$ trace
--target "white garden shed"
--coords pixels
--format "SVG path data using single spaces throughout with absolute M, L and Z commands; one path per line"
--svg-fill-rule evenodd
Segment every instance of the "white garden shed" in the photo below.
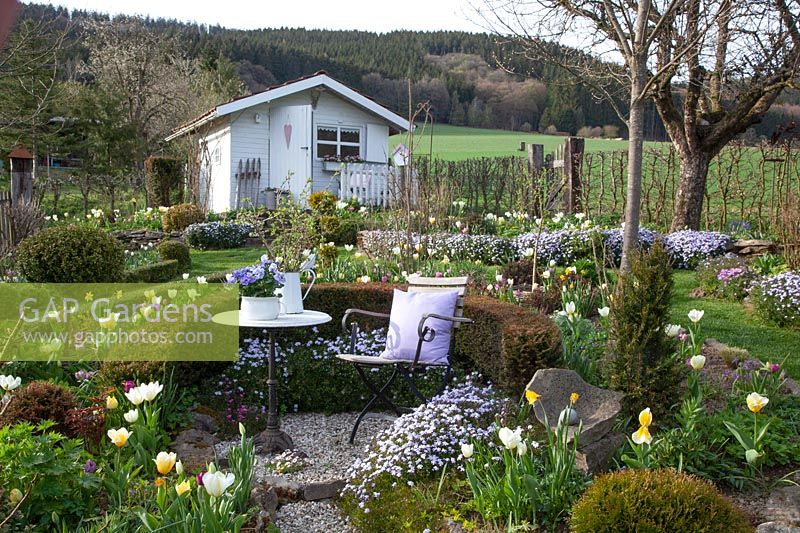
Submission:
M 265 205 L 267 189 L 289 190 L 299 201 L 309 179 L 312 183 L 311 192 L 327 190 L 342 197 L 349 197 L 350 191 L 340 191 L 341 180 L 348 184 L 357 182 L 365 190 L 377 190 L 380 177 L 386 178 L 389 158 L 389 135 L 409 130 L 409 122 L 376 102 L 322 72 L 295 80 L 258 93 L 218 105 L 204 114 L 174 130 L 167 141 L 186 135 L 197 135 L 200 146 L 199 200 L 209 211 L 220 212 L 256 203 Z M 356 168 L 366 177 L 338 176 L 344 160 L 359 162 L 348 167 Z

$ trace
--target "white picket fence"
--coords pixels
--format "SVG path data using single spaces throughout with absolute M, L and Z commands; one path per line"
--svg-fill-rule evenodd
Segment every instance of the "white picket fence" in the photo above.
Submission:
M 361 205 L 366 205 L 380 207 L 388 207 L 391 202 L 391 187 L 394 182 L 392 169 L 385 164 L 363 163 L 348 163 L 341 168 L 340 177 L 339 200 L 346 201 L 356 197 Z

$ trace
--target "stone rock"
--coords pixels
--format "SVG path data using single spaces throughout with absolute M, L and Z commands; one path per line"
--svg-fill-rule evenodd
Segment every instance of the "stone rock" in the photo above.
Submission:
M 267 523 L 275 521 L 277 516 L 278 498 L 273 488 L 265 483 L 259 483 L 253 485 L 250 498 L 250 505 L 258 507 L 261 510 L 259 514 L 264 513 L 268 516 Z
M 210 433 L 215 433 L 220 429 L 215 419 L 210 415 L 195 411 L 191 411 L 191 415 L 193 428 L 202 431 Z
M 580 397 L 574 407 L 582 424 L 579 443 L 583 448 L 603 438 L 613 427 L 620 412 L 623 393 L 604 389 L 586 383 L 575 371 L 564 369 L 539 369 L 525 388 L 541 395 L 534 407 L 536 418 L 544 425 L 545 417 L 550 426 L 554 427 L 562 410 L 569 404 L 571 393 L 578 393 Z M 568 430 L 570 441 L 579 427 L 571 425 Z
M 181 432 L 177 435 L 172 445 L 172 447 L 188 472 L 193 472 L 204 468 L 210 462 L 214 461 L 215 456 L 214 451 L 214 445 L 221 440 L 210 433 L 196 429 L 190 429 Z
M 303 499 L 307 501 L 313 501 L 333 498 L 339 494 L 345 484 L 345 480 L 331 480 L 324 482 L 315 482 L 306 484 L 303 490 Z
M 771 493 L 767 501 L 764 515 L 772 521 L 794 526 L 800 526 L 800 486 L 793 485 L 777 488 Z
M 445 521 L 445 530 L 449 533 L 466 533 L 466 531 L 462 525 L 451 518 L 447 517 Z
M 620 433 L 612 433 L 592 443 L 587 446 L 583 446 L 579 440 L 579 445 L 576 455 L 576 467 L 585 473 L 594 474 L 605 471 L 611 459 L 620 447 L 625 443 L 626 437 Z
M 790 525 L 772 521 L 763 523 L 757 526 L 756 533 L 800 533 L 800 527 L 797 527 Z
M 283 477 L 279 476 L 267 476 L 263 478 L 263 483 L 267 486 L 271 487 L 277 497 L 279 504 L 292 503 L 303 499 L 304 487 L 299 483 L 294 481 L 290 481 Z

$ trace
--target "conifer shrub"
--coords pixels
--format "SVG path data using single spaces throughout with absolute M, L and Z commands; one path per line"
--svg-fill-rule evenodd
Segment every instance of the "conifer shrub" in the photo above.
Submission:
M 322 215 L 332 215 L 335 213 L 337 200 L 335 195 L 328 191 L 317 191 L 310 194 L 308 198 L 309 207 L 314 211 Z
M 146 180 L 145 185 L 149 205 L 169 207 L 173 204 L 173 198 L 180 202 L 182 196 L 183 164 L 181 160 L 169 157 L 157 156 L 150 156 L 145 161 Z
M 570 523 L 573 533 L 599 533 L 624 531 L 686 533 L 742 533 L 752 531 L 744 514 L 718 493 L 710 482 L 697 477 L 670 469 L 656 470 L 635 470 L 629 469 L 597 477 L 573 508 Z
M 170 232 L 175 231 L 182 231 L 193 224 L 202 222 L 206 219 L 203 212 L 197 205 L 185 203 L 187 204 L 178 204 L 171 207 L 162 213 L 162 224 L 164 231 Z
M 629 415 L 647 407 L 662 414 L 678 401 L 685 367 L 675 355 L 676 351 L 673 341 L 667 337 L 664 330 L 670 313 L 671 294 L 673 283 L 671 262 L 661 242 L 657 241 L 648 251 L 640 250 L 632 254 L 629 271 L 621 274 L 610 307 L 606 372 L 611 388 L 626 393 L 624 404 Z
M 121 281 L 124 269 L 124 249 L 118 240 L 101 229 L 74 225 L 50 227 L 22 241 L 17 251 L 17 265 L 23 277 L 29 282 L 42 283 L 104 283 Z
M 0 426 L 16 424 L 20 422 L 28 422 L 34 426 L 46 420 L 56 422 L 53 430 L 63 434 L 70 434 L 67 418 L 68 412 L 78 406 L 75 396 L 67 387 L 43 381 L 32 381 L 17 391 L 0 419 Z

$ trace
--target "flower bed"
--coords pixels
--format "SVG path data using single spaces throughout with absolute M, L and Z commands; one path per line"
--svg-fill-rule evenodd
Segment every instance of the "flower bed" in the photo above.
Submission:
M 231 222 L 209 222 L 207 223 L 195 223 L 187 227 L 184 234 L 187 242 L 191 247 L 203 250 L 210 249 L 219 249 L 236 248 L 244 246 L 247 238 L 252 229 L 250 225 Z
M 781 326 L 800 328 L 800 273 L 792 271 L 761 279 L 754 282 L 750 289 L 750 299 L 754 306 L 757 313 L 764 318 Z
M 521 234 L 512 238 L 490 235 L 482 235 L 437 233 L 428 235 L 412 234 L 410 245 L 406 234 L 392 231 L 377 230 L 360 232 L 361 247 L 374 255 L 387 257 L 399 247 L 412 253 L 440 258 L 445 256 L 451 260 L 480 261 L 487 264 L 499 264 L 522 257 L 538 246 L 538 257 L 544 261 L 554 260 L 557 264 L 567 265 L 581 259 L 606 256 L 610 263 L 618 264 L 621 257 L 622 247 L 622 229 L 618 228 L 604 230 L 571 228 L 544 231 L 540 234 L 535 232 Z M 718 232 L 696 231 L 688 230 L 662 235 L 645 228 L 639 228 L 639 242 L 645 248 L 649 248 L 660 236 L 664 241 L 666 249 L 677 268 L 695 268 L 702 260 L 721 255 L 730 249 L 733 241 L 730 236 Z

